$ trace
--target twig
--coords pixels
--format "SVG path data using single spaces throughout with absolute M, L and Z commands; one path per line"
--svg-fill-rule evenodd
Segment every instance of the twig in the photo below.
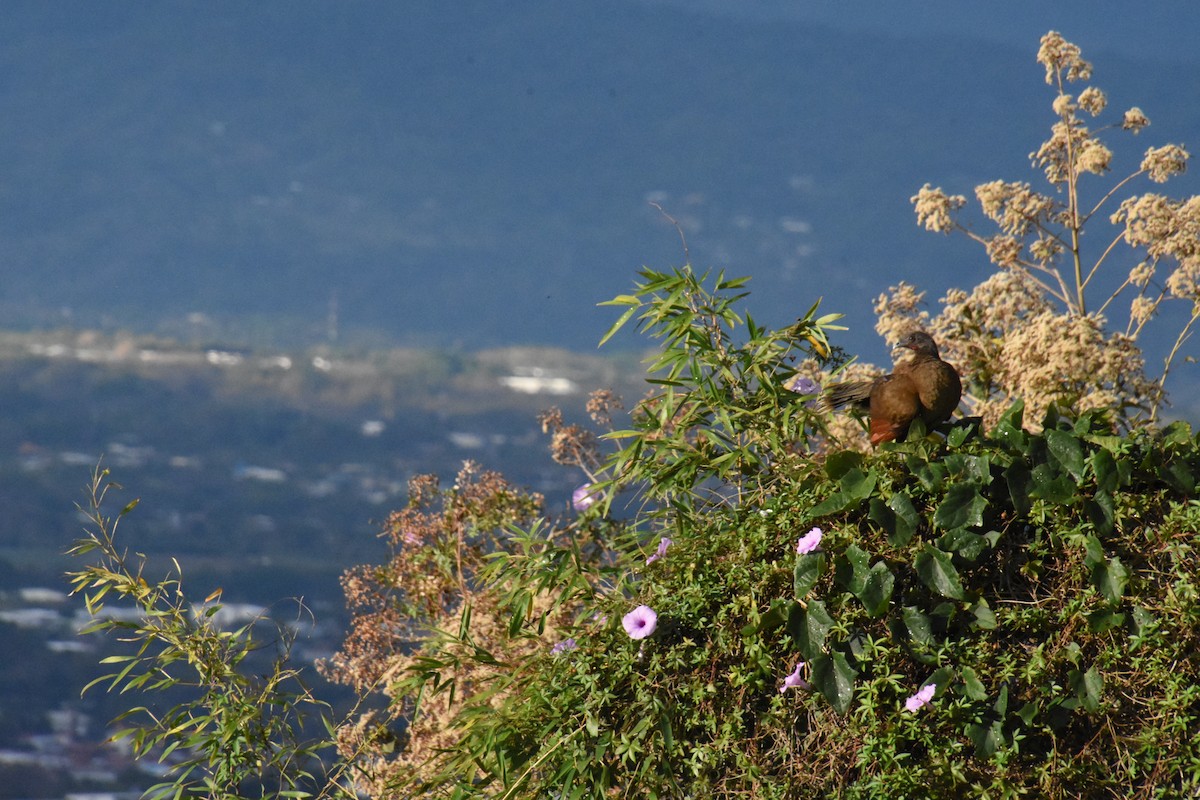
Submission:
M 680 236 L 685 258 L 685 264 L 691 264 L 690 255 L 685 236 L 681 226 L 677 220 L 663 209 L 661 205 L 650 200 L 649 204 L 660 212 L 675 228 Z

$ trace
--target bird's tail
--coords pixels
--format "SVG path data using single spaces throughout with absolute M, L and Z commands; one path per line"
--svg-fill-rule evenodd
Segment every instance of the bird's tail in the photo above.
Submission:
M 821 399 L 820 408 L 828 412 L 847 405 L 865 405 L 869 400 L 874 381 L 850 381 L 829 385 Z

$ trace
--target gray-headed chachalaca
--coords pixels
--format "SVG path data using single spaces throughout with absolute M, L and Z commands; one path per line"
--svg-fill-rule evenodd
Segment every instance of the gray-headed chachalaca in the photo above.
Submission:
M 826 408 L 833 409 L 852 404 L 868 411 L 870 440 L 872 445 L 904 438 L 912 421 L 920 416 L 928 428 L 947 420 L 958 405 L 961 397 L 961 380 L 953 366 L 941 360 L 936 343 L 926 332 L 916 331 L 905 336 L 896 346 L 914 351 L 914 357 L 896 367 L 893 373 L 868 381 L 855 381 L 833 384 L 827 390 L 822 402 Z

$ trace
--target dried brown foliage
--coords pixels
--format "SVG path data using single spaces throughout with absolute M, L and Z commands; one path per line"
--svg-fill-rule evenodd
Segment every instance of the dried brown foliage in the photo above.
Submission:
M 542 511 L 543 497 L 518 490 L 499 475 L 466 461 L 451 488 L 441 488 L 435 476 L 419 476 L 409 483 L 409 505 L 390 515 L 381 534 L 390 544 L 392 556 L 384 565 L 353 568 L 343 577 L 343 587 L 353 619 L 341 651 L 320 666 L 327 678 L 353 687 L 362 696 L 378 690 L 388 699 L 386 710 L 364 712 L 354 724 L 338 731 L 339 753 L 356 764 L 358 788 L 372 796 L 386 796 L 389 788 L 420 776 L 428 759 L 455 740 L 449 726 L 456 703 L 488 680 L 488 672 L 502 667 L 483 667 L 476 659 L 462 658 L 460 671 L 443 677 L 455 680 L 457 691 L 420 697 L 420 714 L 414 714 L 419 699 L 395 694 L 400 677 L 418 667 L 422 643 L 437 630 L 458 630 L 469 607 L 470 640 L 504 663 L 520 657 L 513 649 L 532 645 L 506 636 L 496 613 L 497 601 L 475 580 L 495 546 L 496 532 L 508 526 L 528 526 Z M 410 723 L 401 741 L 395 734 L 402 718 Z

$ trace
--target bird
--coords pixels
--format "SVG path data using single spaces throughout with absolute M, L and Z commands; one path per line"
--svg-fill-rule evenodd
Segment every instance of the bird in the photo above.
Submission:
M 825 409 L 831 410 L 853 404 L 868 411 L 870 440 L 872 445 L 904 438 L 913 420 L 920 417 L 928 428 L 947 420 L 960 403 L 962 389 L 960 376 L 953 366 L 941 359 L 934 339 L 925 331 L 914 331 L 901 339 L 897 346 L 913 351 L 915 357 L 898 365 L 892 373 L 867 381 L 854 381 L 832 384 L 826 391 L 821 403 Z

